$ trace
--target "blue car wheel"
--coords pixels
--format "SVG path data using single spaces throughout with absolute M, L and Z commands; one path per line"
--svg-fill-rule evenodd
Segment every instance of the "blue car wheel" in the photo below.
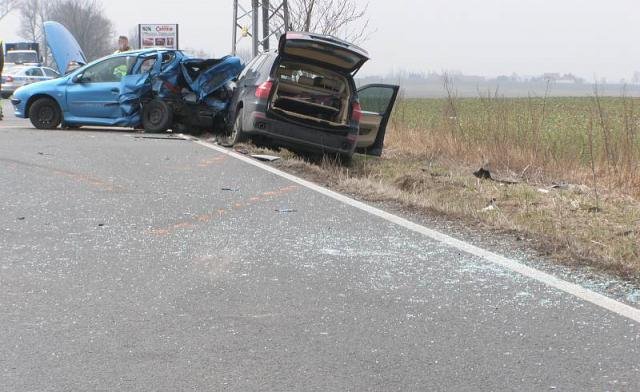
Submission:
M 52 98 L 38 98 L 31 106 L 29 110 L 29 117 L 32 124 L 39 129 L 53 129 L 58 127 L 62 120 L 62 114 L 58 105 Z

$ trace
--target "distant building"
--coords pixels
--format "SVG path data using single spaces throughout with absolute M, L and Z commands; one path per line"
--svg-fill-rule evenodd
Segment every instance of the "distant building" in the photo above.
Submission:
M 551 82 L 559 84 L 580 84 L 584 83 L 584 79 L 578 77 L 570 73 L 562 75 L 558 73 L 546 73 L 542 75 L 542 79 L 546 82 Z

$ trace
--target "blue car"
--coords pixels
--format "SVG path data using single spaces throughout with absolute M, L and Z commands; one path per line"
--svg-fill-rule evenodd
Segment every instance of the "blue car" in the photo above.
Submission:
M 35 127 L 41 129 L 52 129 L 60 125 L 74 127 L 86 125 L 101 126 L 141 127 L 150 132 L 161 132 L 171 129 L 183 131 L 188 129 L 211 130 L 225 126 L 226 111 L 233 92 L 233 81 L 242 71 L 243 65 L 239 58 L 230 56 L 220 59 L 203 60 L 190 58 L 180 51 L 164 49 L 150 49 L 119 53 L 88 63 L 77 41 L 65 27 L 56 22 L 46 22 L 44 26 L 50 49 L 61 74 L 66 75 L 58 79 L 36 83 L 17 89 L 11 98 L 17 117 L 28 118 Z

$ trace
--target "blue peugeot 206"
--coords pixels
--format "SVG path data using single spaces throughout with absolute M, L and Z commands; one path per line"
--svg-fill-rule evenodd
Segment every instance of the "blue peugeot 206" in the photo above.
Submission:
M 62 76 L 57 79 L 32 84 L 16 90 L 11 99 L 17 117 L 28 118 L 35 127 L 41 129 L 51 129 L 59 126 L 72 127 L 87 125 L 98 126 L 141 127 L 150 132 L 163 132 L 169 129 L 212 131 L 225 126 L 227 108 L 233 93 L 234 81 L 243 69 L 240 58 L 229 56 L 219 59 L 194 59 L 177 50 L 163 49 L 152 49 L 124 52 L 108 56 L 89 63 L 72 34 L 62 25 L 56 22 L 45 22 L 44 28 L 53 57 Z

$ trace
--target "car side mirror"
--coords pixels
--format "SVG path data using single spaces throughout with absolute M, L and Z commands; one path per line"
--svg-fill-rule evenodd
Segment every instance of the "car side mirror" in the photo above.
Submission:
M 81 73 L 80 73 L 76 75 L 75 75 L 72 80 L 75 83 L 84 83 L 90 81 L 90 78 L 86 77 Z

